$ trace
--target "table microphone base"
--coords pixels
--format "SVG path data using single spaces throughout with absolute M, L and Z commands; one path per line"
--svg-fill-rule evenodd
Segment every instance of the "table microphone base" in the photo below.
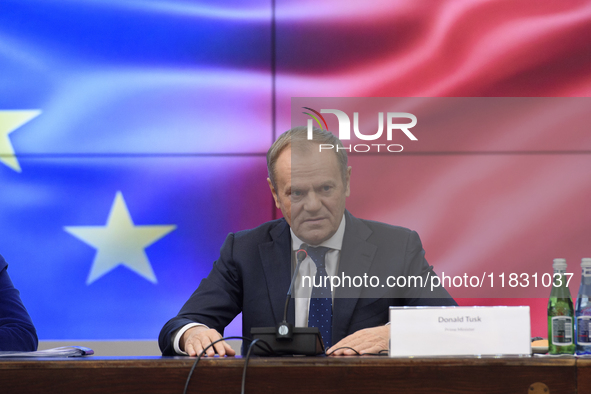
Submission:
M 262 356 L 285 355 L 302 355 L 313 356 L 325 353 L 324 347 L 318 327 L 297 327 L 293 328 L 293 335 L 291 339 L 277 339 L 277 331 L 276 327 L 263 327 L 261 328 L 251 328 L 251 335 L 253 339 L 260 339 L 268 344 L 275 353 L 270 355 L 268 348 L 265 344 L 256 343 L 252 351 L 256 355 Z

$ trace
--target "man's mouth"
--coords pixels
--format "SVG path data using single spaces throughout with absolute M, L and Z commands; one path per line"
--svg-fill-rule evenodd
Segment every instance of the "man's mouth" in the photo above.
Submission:
M 312 223 L 316 223 L 321 221 L 325 219 L 324 217 L 320 217 L 318 218 L 313 218 L 307 219 L 303 222 Z

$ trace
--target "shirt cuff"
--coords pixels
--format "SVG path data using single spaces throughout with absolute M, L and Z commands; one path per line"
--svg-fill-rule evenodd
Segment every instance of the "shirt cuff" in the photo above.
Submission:
M 174 351 L 178 354 L 183 355 L 187 355 L 189 354 L 184 351 L 183 352 L 180 348 L 180 340 L 183 334 L 189 329 L 193 327 L 200 326 L 207 327 L 206 325 L 198 323 L 189 323 L 179 329 L 174 333 L 173 334 L 173 341 Z

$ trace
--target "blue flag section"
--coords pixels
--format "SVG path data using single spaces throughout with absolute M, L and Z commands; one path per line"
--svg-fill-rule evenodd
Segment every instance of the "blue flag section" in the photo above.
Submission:
M 0 250 L 9 264 L 9 272 L 36 326 L 40 340 L 99 339 L 155 339 L 165 321 L 174 316 L 210 270 L 228 233 L 256 226 L 272 218 L 274 208 L 268 187 L 265 154 L 274 137 L 271 125 L 270 2 L 242 2 L 231 15 L 223 14 L 223 1 L 210 6 L 187 1 L 2 1 L 0 24 Z
M 0 219 L 2 253 L 9 263 L 9 270 L 36 325 L 41 339 L 153 339 L 168 317 L 174 316 L 210 269 L 228 232 L 256 226 L 267 213 L 266 220 L 271 219 L 270 194 L 265 188 L 266 165 L 263 158 L 186 158 L 100 159 L 22 159 L 23 174 L 3 174 Z

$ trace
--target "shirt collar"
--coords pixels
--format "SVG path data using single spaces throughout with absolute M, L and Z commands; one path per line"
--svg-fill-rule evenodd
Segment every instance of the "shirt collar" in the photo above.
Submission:
M 340 251 L 342 247 L 342 244 L 344 236 L 346 220 L 344 213 L 339 226 L 337 230 L 333 235 L 333 236 L 323 242 L 319 245 L 310 245 L 313 246 L 323 246 Z M 298 238 L 290 227 L 290 230 L 292 242 L 292 250 L 298 250 L 303 242 Z

